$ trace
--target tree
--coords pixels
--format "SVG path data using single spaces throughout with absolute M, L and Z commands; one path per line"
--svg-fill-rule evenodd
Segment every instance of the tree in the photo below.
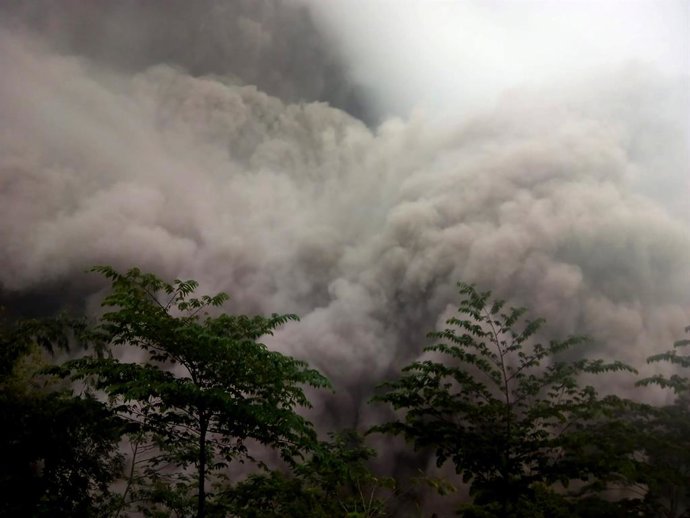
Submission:
M 113 500 L 110 485 L 121 473 L 121 459 L 117 447 L 123 431 L 123 423 L 100 402 L 91 397 L 74 397 L 70 389 L 61 380 L 42 372 L 48 365 L 43 349 L 67 348 L 70 329 L 79 328 L 80 323 L 62 318 L 39 320 L 11 320 L 0 314 L 0 353 L 2 357 L 0 377 L 0 446 L 0 485 L 3 489 L 3 497 L 0 501 L 0 516 L 87 517 L 106 516 Z
M 563 509 L 567 517 L 570 508 L 551 487 L 558 482 L 567 487 L 572 480 L 586 482 L 624 479 L 625 463 L 633 462 L 630 449 L 619 450 L 610 442 L 602 441 L 597 432 L 614 433 L 612 416 L 625 411 L 628 403 L 616 397 L 600 397 L 592 386 L 581 386 L 578 381 L 581 374 L 634 370 L 618 362 L 606 363 L 600 360 L 563 361 L 563 353 L 586 342 L 581 336 L 543 344 L 535 339 L 544 321 L 526 319 L 523 308 L 506 309 L 503 301 L 491 301 L 489 292 L 479 292 L 472 285 L 458 284 L 462 298 L 457 316 L 447 320 L 447 329 L 427 335 L 436 342 L 424 349 L 431 358 L 404 367 L 401 378 L 384 384 L 374 400 L 390 404 L 401 415 L 398 419 L 376 427 L 371 431 L 403 436 L 417 448 L 433 449 L 439 466 L 450 460 L 468 484 L 475 500 L 462 511 L 467 516 L 534 516 L 535 504 Z M 613 437 L 625 434 L 622 428 Z
M 382 493 L 394 490 L 394 480 L 374 475 L 367 466 L 367 462 L 375 456 L 375 451 L 365 446 L 363 437 L 351 429 L 339 433 L 331 434 L 331 441 L 321 442 L 314 447 L 307 462 L 296 465 L 290 474 L 279 471 L 251 475 L 225 495 L 232 516 L 240 518 L 276 518 L 289 517 L 312 518 L 330 518 L 343 515 L 348 518 L 382 518 L 388 515 Z
M 643 429 L 646 433 L 644 442 L 645 460 L 645 467 L 641 481 L 648 489 L 645 500 L 659 515 L 669 518 L 690 517 L 690 378 L 677 373 L 670 376 L 656 375 L 641 380 L 638 385 L 643 386 L 656 385 L 673 391 L 676 397 L 672 404 L 650 410 L 646 415 Z M 690 368 L 690 355 L 683 353 L 683 349 L 690 346 L 690 339 L 685 339 L 674 342 L 672 350 L 649 357 L 648 363 L 665 362 L 684 369 Z M 690 326 L 684 330 L 690 333 Z
M 177 280 L 170 284 L 151 274 L 132 269 L 123 274 L 107 266 L 93 268 L 112 282 L 112 292 L 104 299 L 103 306 L 110 308 L 90 336 L 91 342 L 107 344 L 105 355 L 93 355 L 69 362 L 60 369 L 63 374 L 86 382 L 96 389 L 105 391 L 118 414 L 136 424 L 157 447 L 157 453 L 146 459 L 146 471 L 151 483 L 150 497 L 176 500 L 175 505 L 183 507 L 191 489 L 196 487 L 196 496 L 190 506 L 199 518 L 207 515 L 208 484 L 234 460 L 250 459 L 247 441 L 252 440 L 276 450 L 289 462 L 316 439 L 311 424 L 295 411 L 296 407 L 309 405 L 302 386 L 328 387 L 328 380 L 302 362 L 269 349 L 258 340 L 288 321 L 298 319 L 293 315 L 250 316 L 222 314 L 213 317 L 209 313 L 229 299 L 224 293 L 213 296 L 193 297 L 197 282 Z M 118 347 L 143 352 L 146 356 L 143 362 L 125 362 L 115 352 Z
M 121 457 L 116 449 L 122 432 L 119 420 L 99 402 L 91 398 L 76 398 L 64 392 L 52 392 L 47 394 L 33 394 L 20 397 L 0 393 L 0 417 L 4 424 L 0 433 L 2 460 L 0 464 L 0 482 L 4 494 L 0 507 L 0 516 L 84 517 L 106 516 L 113 499 L 110 484 L 121 474 Z

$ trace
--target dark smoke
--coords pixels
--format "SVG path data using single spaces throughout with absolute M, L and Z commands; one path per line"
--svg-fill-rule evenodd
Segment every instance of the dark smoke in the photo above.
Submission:
M 362 118 L 367 118 L 363 97 L 348 78 L 339 54 L 315 25 L 307 7 L 297 2 L 262 0 L 239 0 L 235 1 L 201 0 L 191 2 L 184 0 L 126 0 L 122 1 L 100 0 L 39 0 L 33 1 L 9 0 L 0 4 L 0 14 L 7 25 L 25 28 L 39 34 L 58 52 L 79 55 L 123 73 L 137 73 L 155 65 L 164 64 L 181 67 L 193 76 L 222 75 L 237 84 L 255 85 L 260 90 L 288 102 L 323 101 Z

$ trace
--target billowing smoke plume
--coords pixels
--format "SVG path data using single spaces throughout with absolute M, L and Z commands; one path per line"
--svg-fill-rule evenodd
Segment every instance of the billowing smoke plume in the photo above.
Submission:
M 134 73 L 162 63 L 181 67 L 194 76 L 219 74 L 236 84 L 250 84 L 269 94 L 290 102 L 322 100 L 365 117 L 361 97 L 349 83 L 334 47 L 326 45 L 305 7 L 293 1 L 247 0 L 232 1 L 202 0 L 191 2 L 180 0 L 157 2 L 134 0 L 119 1 L 103 0 L 38 0 L 34 2 L 9 0 L 0 4 L 0 14 L 6 17 L 6 25 L 29 28 L 47 40 L 53 49 L 61 53 L 76 54 L 123 73 Z
M 374 385 L 419 355 L 425 333 L 444 321 L 456 303 L 455 281 L 475 282 L 547 319 L 554 333 L 590 333 L 598 342 L 596 353 L 641 365 L 648 354 L 668 348 L 690 322 L 690 249 L 688 191 L 688 81 L 641 64 L 611 68 L 594 80 L 573 82 L 559 89 L 514 89 L 480 110 L 464 106 L 463 117 L 450 123 L 420 112 L 371 124 L 391 108 L 376 104 L 365 114 L 364 91 L 347 83 L 356 66 L 346 64 L 347 45 L 314 22 L 306 5 L 289 2 L 81 2 L 64 0 L 33 9 L 22 2 L 5 2 L 6 19 L 0 37 L 0 283 L 21 300 L 57 299 L 56 304 L 92 293 L 100 286 L 81 272 L 93 264 L 109 263 L 121 268 L 137 265 L 167 277 L 197 278 L 205 291 L 229 291 L 233 311 L 296 312 L 303 322 L 286 327 L 272 339 L 273 346 L 308 360 L 332 379 L 339 393 L 319 406 L 329 424 L 352 425 L 373 420 L 365 403 Z

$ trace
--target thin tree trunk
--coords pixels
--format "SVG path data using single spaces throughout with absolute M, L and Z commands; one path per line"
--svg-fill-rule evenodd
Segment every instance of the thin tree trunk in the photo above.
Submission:
M 206 437 L 208 425 L 207 419 L 203 414 L 200 418 L 199 456 L 198 469 L 198 505 L 197 518 L 205 518 L 205 503 L 206 497 L 205 488 L 206 466 L 207 461 L 206 454 Z

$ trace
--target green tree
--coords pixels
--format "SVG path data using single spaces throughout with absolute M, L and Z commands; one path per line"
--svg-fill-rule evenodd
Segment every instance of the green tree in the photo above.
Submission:
M 448 320 L 446 329 L 428 334 L 436 342 L 425 348 L 429 359 L 415 362 L 404 368 L 400 379 L 386 383 L 374 400 L 392 405 L 400 418 L 376 427 L 372 431 L 403 436 L 416 447 L 433 450 L 439 466 L 450 460 L 469 487 L 474 500 L 461 511 L 467 516 L 541 516 L 534 509 L 552 509 L 551 516 L 558 516 L 557 509 L 569 516 L 571 508 L 552 487 L 557 483 L 567 487 L 573 481 L 581 481 L 578 486 L 594 481 L 624 480 L 625 463 L 631 463 L 631 449 L 618 450 L 613 443 L 601 440 L 600 432 L 615 432 L 613 416 L 625 412 L 628 403 L 615 397 L 600 397 L 592 386 L 580 386 L 579 379 L 582 374 L 634 370 L 618 362 L 607 363 L 597 360 L 565 361 L 563 353 L 588 341 L 581 337 L 572 337 L 543 344 L 535 338 L 544 321 L 526 319 L 524 308 L 505 309 L 504 301 L 490 301 L 490 292 L 480 293 L 471 285 L 459 284 L 462 299 L 456 316 Z M 622 428 L 614 437 L 625 433 Z
M 645 500 L 656 515 L 671 518 L 690 517 L 690 379 L 686 376 L 677 373 L 670 376 L 657 375 L 641 380 L 638 384 L 642 386 L 656 385 L 673 391 L 676 397 L 672 404 L 650 410 L 645 416 L 641 427 L 645 432 L 644 446 L 645 458 L 645 467 L 641 481 L 647 489 Z M 690 355 L 682 353 L 690 344 L 690 339 L 683 339 L 674 343 L 672 350 L 649 357 L 648 363 L 668 363 L 683 369 L 690 369 Z M 684 330 L 690 333 L 690 326 Z
M 89 356 L 66 363 L 60 371 L 107 393 L 117 414 L 136 424 L 155 444 L 157 453 L 146 458 L 146 473 L 149 477 L 151 498 L 160 498 L 187 515 L 192 511 L 200 518 L 207 515 L 208 485 L 234 461 L 249 458 L 248 441 L 254 441 L 277 450 L 288 463 L 316 439 L 311 424 L 296 412 L 296 407 L 310 406 L 302 387 L 327 387 L 328 380 L 302 362 L 269 349 L 258 340 L 287 321 L 298 319 L 294 315 L 250 316 L 211 313 L 228 299 L 227 295 L 193 297 L 197 282 L 176 280 L 170 284 L 151 274 L 132 269 L 123 274 L 107 266 L 93 268 L 111 281 L 112 289 L 102 304 L 109 309 L 90 336 L 92 343 L 106 343 L 106 354 Z M 126 362 L 114 350 L 119 347 L 146 354 L 137 362 Z M 192 502 L 188 501 L 194 488 L 196 494 Z
M 277 471 L 252 475 L 237 485 L 225 495 L 231 515 L 241 518 L 276 518 L 289 517 L 312 518 L 329 518 L 340 516 L 351 518 L 381 518 L 388 516 L 384 494 L 391 495 L 394 489 L 394 481 L 386 477 L 378 477 L 370 471 L 366 463 L 375 456 L 375 451 L 365 446 L 362 436 L 351 430 L 330 435 L 332 441 L 322 442 L 315 446 L 308 460 L 293 467 L 292 473 Z
M 118 452 L 118 444 L 123 432 L 123 423 L 100 402 L 91 397 L 74 397 L 69 387 L 61 380 L 42 372 L 49 365 L 44 349 L 68 348 L 70 329 L 78 328 L 80 323 L 61 318 L 41 320 L 16 320 L 0 315 L 0 350 L 2 369 L 0 373 L 0 434 L 0 485 L 3 494 L 0 500 L 0 516 L 90 517 L 107 515 L 113 500 L 110 484 L 121 474 L 122 460 Z

